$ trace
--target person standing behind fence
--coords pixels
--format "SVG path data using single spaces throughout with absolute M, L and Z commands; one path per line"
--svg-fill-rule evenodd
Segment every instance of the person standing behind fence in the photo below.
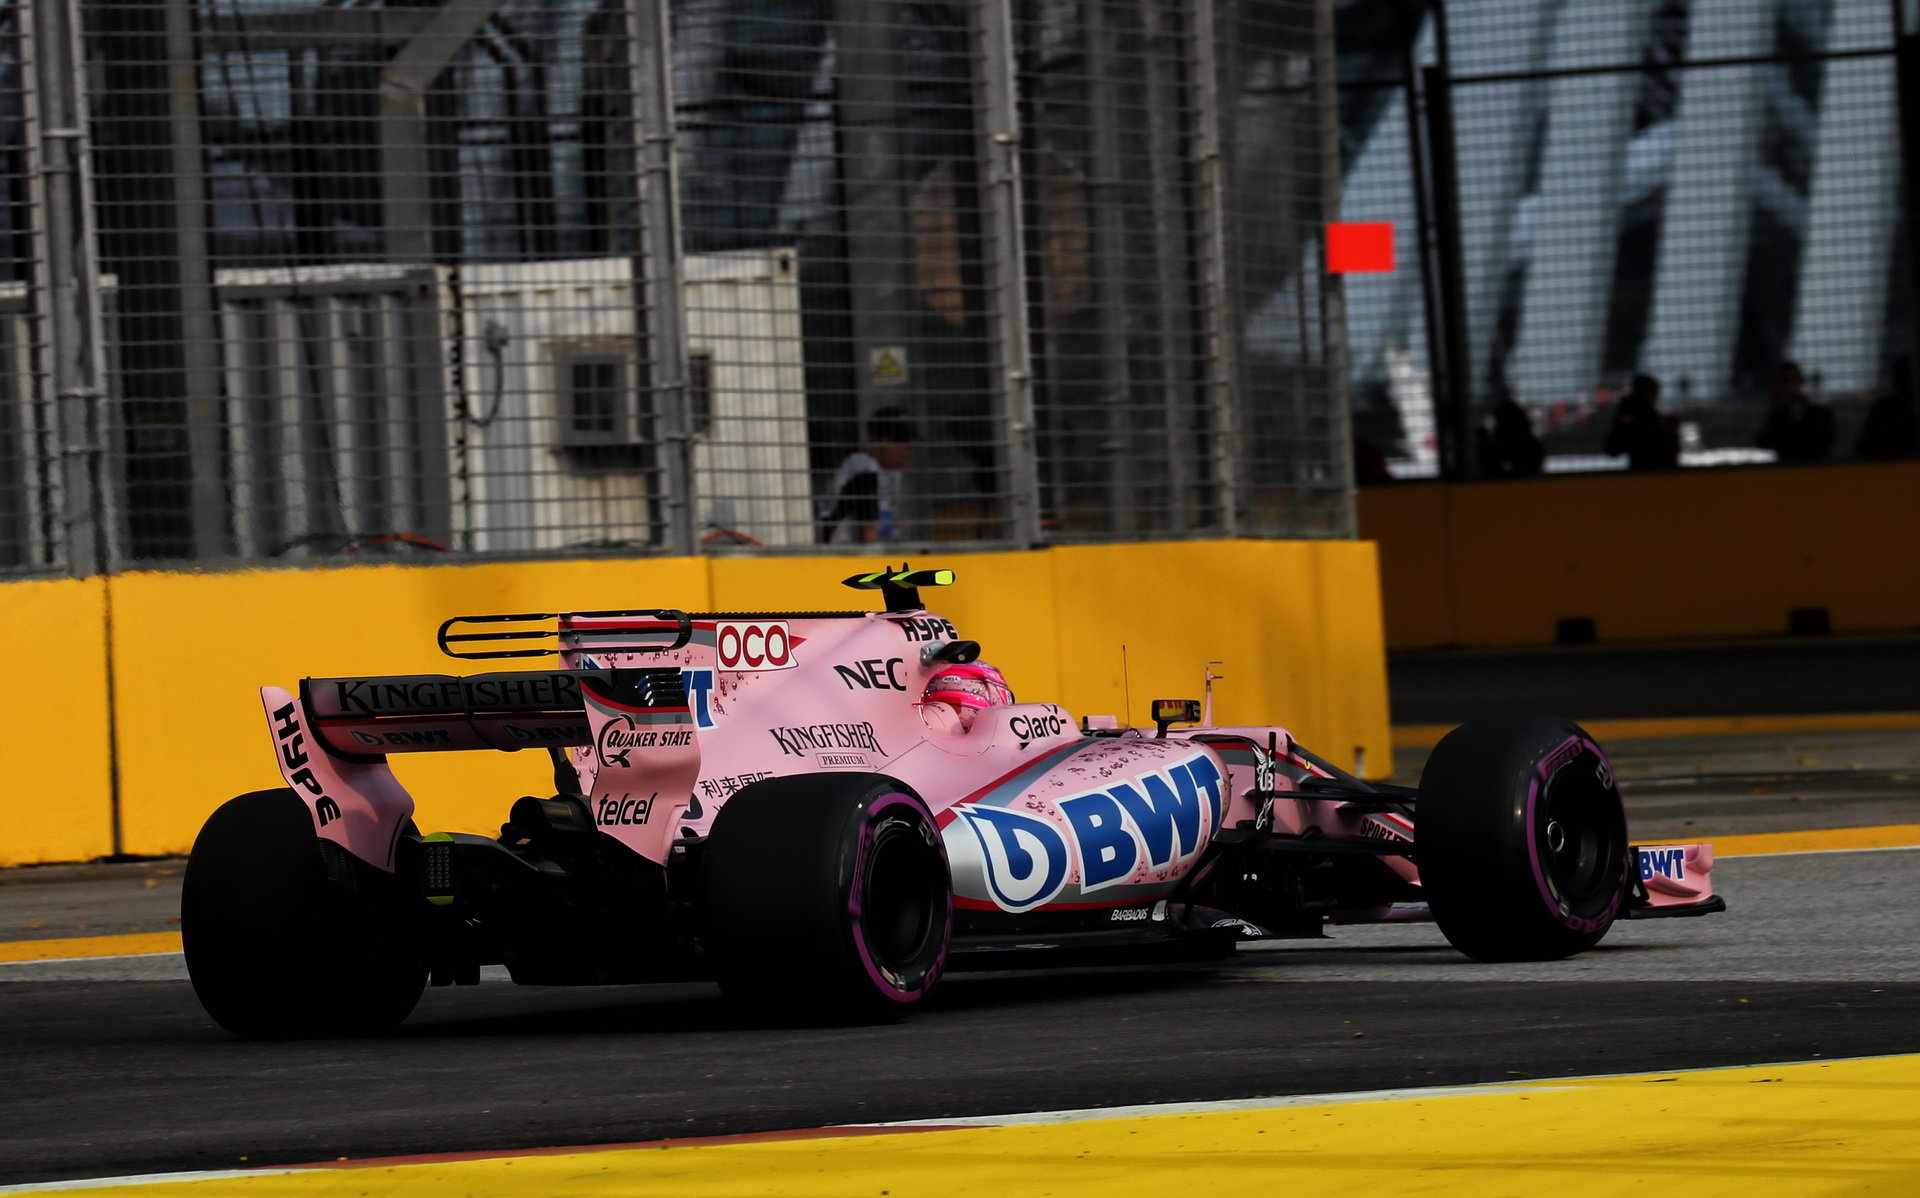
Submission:
M 1788 361 L 1781 364 L 1767 416 L 1755 439 L 1756 447 L 1773 450 L 1780 462 L 1807 462 L 1825 459 L 1829 456 L 1836 430 L 1832 410 L 1808 396 L 1805 376 L 1796 362 Z
M 1482 474 L 1488 477 L 1531 477 L 1542 473 L 1546 452 L 1543 443 L 1533 430 L 1530 418 L 1523 407 L 1511 398 L 1503 398 L 1493 408 L 1491 414 L 1492 428 L 1478 428 L 1478 449 Z
M 1662 386 L 1654 376 L 1643 374 L 1633 378 L 1627 392 L 1618 400 L 1604 448 L 1605 453 L 1615 456 L 1626 455 L 1628 470 L 1670 469 L 1679 466 L 1680 436 L 1677 419 L 1657 409 Z
M 903 411 L 894 407 L 876 410 L 867 420 L 866 445 L 843 459 L 834 478 L 830 496 L 822 503 L 821 520 L 826 543 L 888 542 L 900 538 L 900 505 L 903 471 L 912 455 L 912 428 Z
M 1894 364 L 1890 388 L 1880 395 L 1871 405 L 1856 445 L 1856 453 L 1860 458 L 1886 460 L 1913 457 L 1920 449 L 1920 431 L 1917 427 L 1909 358 L 1903 355 Z

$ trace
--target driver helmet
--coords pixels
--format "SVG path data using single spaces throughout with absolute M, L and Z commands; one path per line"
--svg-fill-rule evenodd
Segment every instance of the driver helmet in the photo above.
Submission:
M 922 704 L 945 703 L 959 715 L 963 727 L 970 727 L 978 711 L 987 707 L 1010 704 L 1016 699 L 1000 670 L 982 661 L 965 664 L 947 664 L 930 677 L 921 699 Z

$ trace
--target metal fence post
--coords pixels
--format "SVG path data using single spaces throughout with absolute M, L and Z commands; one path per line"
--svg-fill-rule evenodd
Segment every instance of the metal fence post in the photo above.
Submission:
M 891 0 L 838 0 L 833 7 L 838 28 L 835 56 L 835 104 L 840 130 L 840 179 L 845 200 L 846 272 L 856 400 L 856 426 L 863 428 L 876 409 L 901 408 L 916 425 L 929 417 L 921 378 L 929 368 L 922 346 L 915 344 L 913 253 L 909 231 L 910 190 L 905 177 L 909 106 L 903 6 Z M 881 355 L 904 351 L 890 376 L 876 368 Z M 917 501 L 906 526 L 917 534 L 926 528 Z
M 1232 0 L 1194 0 L 1193 25 L 1198 190 L 1201 204 L 1203 329 L 1210 376 L 1206 381 L 1211 419 L 1211 454 L 1218 493 L 1219 532 L 1230 538 L 1242 535 L 1250 497 L 1243 492 L 1240 419 L 1244 399 L 1240 387 L 1244 366 L 1237 332 L 1243 318 L 1233 286 L 1229 260 L 1225 147 L 1229 144 L 1223 91 L 1218 8 L 1226 6 L 1231 14 Z
M 461 49 L 499 8 L 503 0 L 444 0 L 424 27 L 403 43 L 383 69 L 379 79 L 380 147 L 383 184 L 382 205 L 387 256 L 394 261 L 413 263 L 430 262 L 435 258 L 434 201 L 427 118 L 428 94 Z
M 200 130 L 201 114 L 191 0 L 167 0 L 165 23 L 167 69 L 170 77 L 169 110 L 178 265 L 188 449 L 194 462 L 190 484 L 194 553 L 202 561 L 229 556 L 233 551 L 227 463 L 223 446 L 223 409 L 219 334 L 206 215 L 207 201 Z
M 102 282 L 97 254 L 78 0 L 43 0 L 30 6 L 31 102 L 38 110 L 29 125 L 38 167 L 32 181 L 41 223 L 37 311 L 45 322 L 44 368 L 36 371 L 44 387 L 42 403 L 51 399 L 59 453 L 59 550 L 69 573 L 79 578 L 111 570 L 115 554 L 101 480 L 104 392 Z
M 635 263 L 636 333 L 647 368 L 636 385 L 652 390 L 660 407 L 666 546 L 671 553 L 684 556 L 695 553 L 699 544 L 692 458 L 694 433 L 687 380 L 687 328 L 684 258 L 680 221 L 669 14 L 666 0 L 628 0 L 632 42 L 632 93 L 635 98 L 634 151 L 638 167 L 640 250 Z
M 1450 480 L 1474 477 L 1472 381 L 1464 283 L 1465 267 L 1461 237 L 1457 154 L 1444 0 L 1434 0 L 1431 9 L 1435 23 L 1436 63 L 1419 69 L 1423 105 L 1427 176 L 1422 185 L 1426 188 L 1433 229 L 1435 284 L 1431 299 L 1438 307 L 1440 343 L 1428 347 L 1439 377 L 1433 397 L 1441 476 Z
M 1910 21 L 1905 7 L 1895 9 L 1896 47 L 1896 85 L 1899 118 L 1904 222 L 1906 227 L 1907 323 L 1910 342 L 1906 365 L 1906 378 L 1895 381 L 1906 386 L 1912 403 L 1920 405 L 1920 31 Z
M 1196 334 L 1203 334 L 1205 315 L 1196 320 L 1192 310 L 1195 289 L 1204 277 L 1204 262 L 1195 261 L 1201 216 L 1190 190 L 1193 171 L 1191 129 L 1180 109 L 1192 103 L 1184 76 L 1195 65 L 1176 49 L 1173 53 L 1142 55 L 1146 106 L 1144 134 L 1149 163 L 1146 197 L 1151 218 L 1151 302 L 1130 295 L 1126 302 L 1150 310 L 1154 364 L 1147 376 L 1159 394 L 1159 425 L 1167 450 L 1161 461 L 1165 474 L 1164 510 L 1153 519 L 1160 535 L 1195 535 L 1204 529 L 1207 504 L 1201 494 L 1206 454 L 1203 438 L 1194 436 L 1195 411 L 1205 409 L 1204 384 L 1180 360 L 1191 353 Z M 1144 0 L 1140 15 L 1143 34 L 1177 47 L 1186 0 Z
M 1124 98 L 1141 83 L 1121 79 L 1117 6 L 1099 3 L 1086 6 L 1084 22 L 1089 62 L 1090 220 L 1094 231 L 1103 352 L 1100 356 L 1101 396 L 1101 493 L 1106 506 L 1106 527 L 1114 536 L 1131 537 L 1138 534 L 1141 514 L 1140 474 L 1160 480 L 1151 460 L 1142 460 L 1134 440 L 1139 414 L 1132 410 L 1137 386 L 1134 355 L 1127 352 L 1130 320 L 1139 316 L 1130 310 L 1129 243 L 1127 224 L 1127 192 L 1138 182 L 1129 175 L 1127 155 L 1139 130 L 1123 128 Z M 1057 361 L 1057 342 L 1046 345 L 1049 361 Z M 1165 388 L 1150 388 L 1165 403 L 1171 398 Z M 1060 336 L 1047 322 L 1049 337 Z
M 1340 502 L 1339 520 L 1335 526 L 1338 535 L 1349 538 L 1359 537 L 1351 409 L 1349 397 L 1349 362 L 1344 279 L 1325 268 L 1325 225 L 1341 220 L 1342 179 L 1334 18 L 1331 0 L 1322 0 L 1314 5 L 1315 48 L 1312 60 L 1315 74 L 1314 105 L 1317 116 L 1314 131 L 1321 147 L 1319 159 L 1322 228 L 1317 232 L 1321 240 L 1319 334 L 1325 383 L 1324 401 Z
M 985 198 L 991 240 L 986 253 L 994 311 L 993 334 L 1001 379 L 997 392 L 1006 448 L 1012 507 L 1010 524 L 1014 541 L 1023 548 L 1040 544 L 1042 537 L 1036 440 L 1033 364 L 1026 262 L 1020 114 L 1013 0 L 980 0 L 982 67 L 983 156 L 989 173 Z

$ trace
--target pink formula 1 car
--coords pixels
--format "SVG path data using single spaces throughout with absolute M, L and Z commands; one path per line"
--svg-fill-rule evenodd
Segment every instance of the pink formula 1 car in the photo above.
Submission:
M 585 984 L 707 978 L 779 1019 L 851 1021 L 896 1017 L 927 998 L 950 967 L 1229 953 L 1238 940 L 1320 936 L 1328 923 L 1432 917 L 1458 949 L 1479 960 L 1560 959 L 1596 944 L 1616 919 L 1718 912 L 1708 845 L 1630 847 L 1620 795 L 1603 751 L 1576 725 L 1550 718 L 1494 720 L 1457 729 L 1435 748 L 1417 790 L 1371 784 L 1329 765 L 1277 727 L 1202 727 L 1199 701 L 1156 700 L 1153 729 L 1075 717 L 1053 703 L 1020 701 L 951 622 L 922 609 L 918 588 L 952 581 L 947 571 L 888 572 L 847 580 L 884 596 L 886 611 L 689 613 L 662 610 L 453 618 L 440 629 L 441 648 L 462 659 L 558 655 L 559 670 L 305 679 L 297 691 L 262 690 L 285 788 L 240 796 L 213 813 L 192 848 L 182 900 L 186 959 L 199 998 L 218 1023 L 247 1036 L 376 1031 L 406 1018 L 426 984 L 474 984 L 485 964 L 504 964 L 518 983 Z M 553 756 L 556 794 L 513 801 L 499 837 L 416 831 L 413 802 L 388 768 L 395 752 L 532 748 Z

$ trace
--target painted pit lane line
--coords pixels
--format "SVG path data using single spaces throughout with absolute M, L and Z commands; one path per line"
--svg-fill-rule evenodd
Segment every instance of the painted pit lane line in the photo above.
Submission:
M 0 1195 L 37 1193 L 295 1196 L 420 1192 L 506 1198 L 531 1195 L 843 1198 L 852 1195 L 924 1198 L 1027 1195 L 1078 1198 L 1201 1187 L 1211 1194 L 1270 1196 L 1279 1182 L 1302 1194 L 1431 1194 L 1613 1196 L 1628 1190 L 1685 1190 L 1691 1198 L 1748 1198 L 1870 1192 L 1902 1195 L 1920 1190 L 1920 1054 L 1532 1082 L 1031 1114 L 518 1153 L 354 1161 L 285 1169 L 148 1176 L 0 1187 Z
M 181 950 L 181 935 L 177 932 L 165 932 L 0 942 L 0 963 L 81 959 L 88 958 L 178 954 Z
M 1920 847 L 1920 825 L 1892 825 L 1788 832 L 1740 834 L 1712 838 L 1715 857 L 1756 856 L 1771 856 L 1811 852 L 1855 851 Z
M 1920 848 L 1920 824 L 1865 827 L 1735 835 L 1712 838 L 1716 857 L 1775 856 L 1801 853 L 1888 850 Z M 56 939 L 0 942 L 0 964 L 107 957 L 178 954 L 181 950 L 180 933 L 167 932 Z

